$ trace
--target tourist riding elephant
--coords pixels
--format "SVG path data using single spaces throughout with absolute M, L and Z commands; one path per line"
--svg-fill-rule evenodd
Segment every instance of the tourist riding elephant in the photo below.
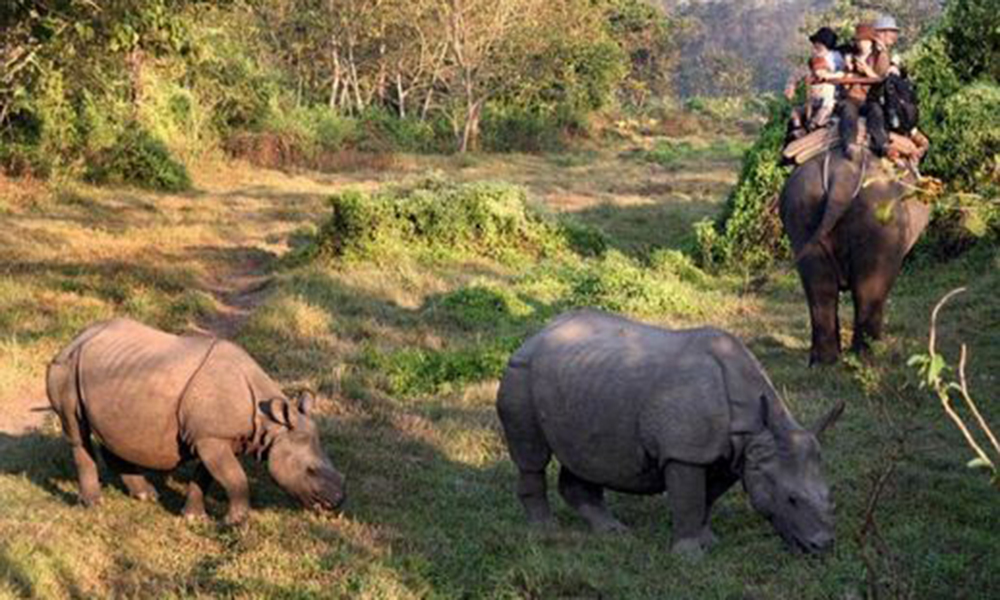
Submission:
M 812 332 L 810 364 L 836 362 L 840 352 L 838 305 L 840 291 L 850 290 L 854 304 L 855 322 L 852 349 L 859 352 L 867 349 L 869 341 L 880 339 L 886 301 L 907 254 L 928 224 L 930 208 L 919 200 L 905 198 L 913 183 L 910 179 L 901 181 L 884 170 L 879 160 L 867 150 L 854 162 L 835 149 L 797 166 L 784 186 L 780 200 L 780 216 L 795 252 L 796 264 L 809 304 Z

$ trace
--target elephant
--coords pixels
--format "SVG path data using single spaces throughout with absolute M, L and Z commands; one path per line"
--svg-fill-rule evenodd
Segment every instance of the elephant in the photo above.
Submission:
M 83 503 L 91 507 L 102 500 L 92 433 L 101 441 L 101 453 L 110 468 L 119 473 L 131 497 L 153 501 L 158 495 L 144 475 L 145 470 L 170 471 L 192 458 L 200 460 L 193 480 L 189 484 L 184 514 L 188 519 L 205 517 L 204 495 L 214 478 L 225 489 L 229 502 L 226 524 L 239 524 L 249 513 L 249 488 L 246 475 L 235 454 L 252 454 L 267 460 L 269 473 L 278 485 L 311 509 L 336 509 L 344 500 L 344 480 L 322 448 L 316 424 L 311 417 L 315 400 L 308 391 L 290 399 L 244 350 L 232 343 L 204 335 L 174 336 L 129 319 L 121 318 L 90 325 L 52 359 L 46 374 L 48 398 L 72 447 Z
M 546 468 L 554 454 L 560 465 L 558 484 L 560 495 L 596 532 L 621 531 L 626 527 L 611 515 L 603 502 L 604 489 L 644 495 L 666 492 L 672 514 L 672 551 L 696 558 L 716 541 L 708 522 L 713 503 L 740 479 L 755 509 L 767 518 L 790 547 L 810 553 L 826 550 L 834 543 L 833 507 L 821 467 L 818 435 L 838 418 L 845 405 L 838 404 L 811 430 L 801 427 L 790 414 L 758 361 L 739 339 L 719 329 L 667 330 L 591 309 L 562 314 L 526 342 L 511 356 L 498 391 L 496 404 L 509 453 L 519 472 L 517 493 L 530 523 L 544 525 L 553 522 L 547 496 Z
M 889 172 L 870 150 L 862 149 L 858 160 L 852 160 L 836 149 L 806 161 L 793 171 L 781 191 L 779 203 L 780 217 L 795 254 L 796 265 L 808 302 L 812 333 L 810 365 L 836 363 L 841 351 L 838 306 L 841 291 L 850 290 L 854 306 L 854 328 L 852 351 L 867 352 L 871 341 L 881 338 L 887 298 L 900 272 L 903 261 L 929 223 L 930 208 L 920 200 L 906 198 L 916 179 L 910 175 L 900 178 Z

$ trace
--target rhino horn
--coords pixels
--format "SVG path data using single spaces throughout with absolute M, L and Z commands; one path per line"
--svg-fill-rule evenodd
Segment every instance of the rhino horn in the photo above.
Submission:
M 832 426 L 840 417 L 843 413 L 846 407 L 846 403 L 843 399 L 836 404 L 810 429 L 816 437 L 821 436 L 825 430 Z

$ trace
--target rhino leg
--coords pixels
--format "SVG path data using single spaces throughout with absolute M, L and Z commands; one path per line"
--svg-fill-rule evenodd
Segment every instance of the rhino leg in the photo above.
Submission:
M 119 474 L 130 496 L 141 501 L 154 501 L 158 499 L 158 494 L 155 488 L 145 477 L 141 468 L 119 457 L 106 448 L 102 446 L 101 453 L 110 469 Z
M 709 468 L 707 475 L 707 484 L 705 508 L 705 523 L 699 537 L 704 547 L 709 547 L 717 543 L 717 538 L 711 530 L 709 523 L 712 507 L 716 501 L 738 481 L 739 477 L 733 473 L 727 464 L 716 464 Z
M 529 372 L 522 368 L 510 368 L 504 376 L 499 389 L 497 406 L 511 458 L 519 470 L 517 494 L 526 512 L 529 523 L 545 525 L 553 522 L 547 495 L 546 468 L 551 458 L 552 452 L 536 419 L 531 402 Z
M 183 513 L 186 519 L 192 520 L 196 520 L 208 517 L 204 505 L 204 497 L 210 487 L 213 480 L 211 475 L 203 463 L 199 463 L 193 478 L 189 483 L 188 488 L 188 492 Z
M 665 468 L 665 476 L 669 502 L 672 516 L 672 540 L 671 549 L 674 553 L 686 555 L 695 558 L 701 557 L 714 537 L 708 526 L 709 504 L 709 495 L 706 483 L 706 471 L 704 467 L 676 462 L 669 462 Z M 721 493 L 716 488 L 716 499 Z
M 230 443 L 223 440 L 213 439 L 199 440 L 194 444 L 198 456 L 209 473 L 226 491 L 229 502 L 229 506 L 225 522 L 230 525 L 239 524 L 245 520 L 249 512 L 249 487 L 246 475 L 234 453 Z
M 71 442 L 74 461 L 77 470 L 81 499 L 85 506 L 92 507 L 101 503 L 101 489 L 95 450 L 90 438 L 91 434 L 89 425 L 85 422 L 77 422 L 76 431 L 71 434 L 67 432 Z
M 46 378 L 47 393 L 50 403 L 60 420 L 64 434 L 71 446 L 73 458 L 77 471 L 81 500 L 87 507 L 99 504 L 101 499 L 101 491 L 95 451 L 91 441 L 91 429 L 82 407 L 77 384 L 77 363 L 79 359 L 79 345 L 83 342 L 76 342 L 71 351 L 64 351 L 49 365 Z
M 564 466 L 560 469 L 559 478 L 559 491 L 564 500 L 586 520 L 593 530 L 599 533 L 627 531 L 627 527 L 612 516 L 604 504 L 603 487 L 580 478 Z

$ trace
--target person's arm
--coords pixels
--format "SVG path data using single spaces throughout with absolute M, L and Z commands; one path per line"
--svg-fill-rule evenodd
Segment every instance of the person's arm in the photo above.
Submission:
M 884 50 L 881 50 L 875 53 L 875 59 L 873 67 L 871 67 L 872 76 L 883 78 L 889 74 L 892 67 L 891 57 L 888 52 Z

